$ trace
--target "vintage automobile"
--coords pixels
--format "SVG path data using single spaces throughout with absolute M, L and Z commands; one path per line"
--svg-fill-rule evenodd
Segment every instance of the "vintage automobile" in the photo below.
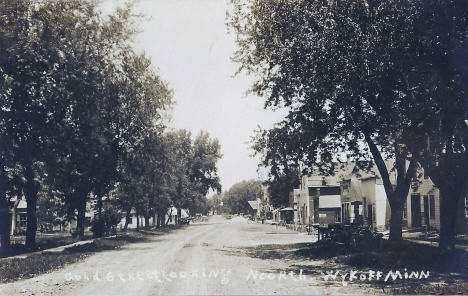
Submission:
M 178 220 L 178 224 L 181 225 L 189 225 L 190 221 L 190 219 L 186 218 L 181 218 Z

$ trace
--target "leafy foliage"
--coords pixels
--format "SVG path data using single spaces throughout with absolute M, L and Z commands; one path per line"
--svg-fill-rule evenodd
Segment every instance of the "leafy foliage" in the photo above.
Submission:
M 15 194 L 18 198 L 25 194 L 28 205 L 28 232 L 26 241 L 29 247 L 34 248 L 37 216 L 53 223 L 62 223 L 64 217 L 77 220 L 77 235 L 83 238 L 85 212 L 90 198 L 98 198 L 98 222 L 114 226 L 118 216 L 116 210 L 102 204 L 102 196 L 109 195 L 120 209 L 128 213 L 134 209 L 145 218 L 163 212 L 173 204 L 206 209 L 206 194 L 210 189 L 221 190 L 215 162 L 221 157 L 219 143 L 202 132 L 192 144 L 189 132 L 178 142 L 176 138 L 165 134 L 165 127 L 172 104 L 172 90 L 154 69 L 148 57 L 133 48 L 132 39 L 138 31 L 136 23 L 140 16 L 135 14 L 131 3 L 119 8 L 112 15 L 102 15 L 97 2 L 37 1 L 21 0 L 12 2 L 0 2 L 0 107 L 0 208 L 2 252 L 6 254 L 9 243 L 9 200 Z M 36 205 L 39 199 L 40 208 L 50 207 L 50 212 L 36 214 Z M 176 191 L 181 183 L 183 191 Z
M 242 181 L 235 184 L 226 192 L 223 195 L 223 205 L 227 207 L 227 208 L 231 214 L 246 213 L 250 212 L 251 208 L 248 201 L 252 201 L 263 197 L 263 191 L 260 183 L 254 180 L 247 181 Z

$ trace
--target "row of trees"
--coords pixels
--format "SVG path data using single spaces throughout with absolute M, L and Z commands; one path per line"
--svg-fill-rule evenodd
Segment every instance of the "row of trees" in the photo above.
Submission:
M 418 166 L 422 166 L 440 191 L 441 197 L 441 219 L 440 248 L 454 248 L 456 208 L 461 197 L 466 196 L 468 189 L 468 134 L 467 61 L 468 3 L 463 0 L 439 1 L 409 1 L 401 0 L 383 1 L 365 0 L 341 1 L 313 0 L 307 1 L 233 0 L 229 26 L 236 32 L 239 48 L 233 59 L 242 65 L 240 69 L 257 75 L 258 79 L 252 88 L 252 92 L 267 98 L 265 108 L 289 107 L 289 115 L 271 130 L 260 131 L 255 140 L 254 149 L 263 155 L 263 164 L 271 168 L 270 179 L 276 181 L 295 174 L 302 167 L 317 167 L 324 171 L 333 171 L 332 155 L 347 153 L 365 167 L 373 161 L 379 170 L 391 208 L 390 239 L 396 241 L 402 240 L 402 221 L 403 207 Z M 394 159 L 394 170 L 397 174 L 396 187 L 392 186 L 385 159 Z
M 221 190 L 216 164 L 221 155 L 219 143 L 202 132 L 194 140 L 188 131 L 165 131 L 172 104 L 172 91 L 153 69 L 150 60 L 132 47 L 132 38 L 138 32 L 136 24 L 140 16 L 134 13 L 131 5 L 119 8 L 111 15 L 102 15 L 97 2 L 69 1 L 19 1 L 0 1 L 0 231 L 2 256 L 8 253 L 10 242 L 10 218 L 11 198 L 25 195 L 27 203 L 27 225 L 26 246 L 35 249 L 36 217 L 37 200 L 43 205 L 54 207 L 59 216 L 77 217 L 76 236 L 84 237 L 85 213 L 90 196 L 98 199 L 98 221 L 102 221 L 102 197 L 112 195 L 119 208 L 129 215 L 132 209 L 149 220 L 150 215 L 163 214 L 171 205 L 196 211 L 207 203 L 205 196 L 209 189 Z

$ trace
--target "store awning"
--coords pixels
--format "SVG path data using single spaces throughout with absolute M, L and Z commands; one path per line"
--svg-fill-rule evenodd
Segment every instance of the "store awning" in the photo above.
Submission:
M 325 195 L 319 197 L 319 208 L 341 208 L 341 196 L 339 195 Z

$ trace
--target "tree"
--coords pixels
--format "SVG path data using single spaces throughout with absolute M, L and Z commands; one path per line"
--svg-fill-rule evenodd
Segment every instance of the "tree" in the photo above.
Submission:
M 195 214 L 199 209 L 206 213 L 206 196 L 211 189 L 221 194 L 222 187 L 221 189 L 220 179 L 217 173 L 217 162 L 222 156 L 220 152 L 221 148 L 218 139 L 210 139 L 209 134 L 201 131 L 193 143 L 192 153 L 190 159 L 189 166 L 190 164 L 189 175 L 190 185 L 191 191 L 190 195 L 191 199 L 189 207 L 190 214 Z
M 221 191 L 220 179 L 217 173 L 217 162 L 222 157 L 218 140 L 210 138 L 208 133 L 201 132 L 192 143 L 191 133 L 184 130 L 178 130 L 167 134 L 166 142 L 168 151 L 169 162 L 172 166 L 170 181 L 171 186 L 170 193 L 173 205 L 178 208 L 177 219 L 181 217 L 181 209 L 188 209 L 190 214 L 193 215 L 198 211 L 207 212 L 206 203 L 206 196 L 210 190 Z
M 267 98 L 266 107 L 288 107 L 291 113 L 276 128 L 276 132 L 288 136 L 281 141 L 292 158 L 310 168 L 317 164 L 321 167 L 330 168 L 332 158 L 320 156 L 348 152 L 353 159 L 370 162 L 372 158 L 380 172 L 391 208 L 390 239 L 394 241 L 402 240 L 402 213 L 411 182 L 416 172 L 421 143 L 419 128 L 424 119 L 415 114 L 407 97 L 410 91 L 405 83 L 405 74 L 411 72 L 411 58 L 410 51 L 414 34 L 412 11 L 401 1 L 270 1 L 266 0 L 234 1 L 229 25 L 237 32 L 238 50 L 232 59 L 241 64 L 240 71 L 257 74 L 258 79 L 251 88 L 253 92 Z M 385 164 L 385 158 L 395 158 L 394 168 L 397 172 L 396 189 L 392 186 L 388 169 Z M 368 147 L 362 147 L 363 141 Z M 280 166 L 286 167 L 281 161 Z
M 2 1 L 0 5 L 2 28 L 0 34 L 2 49 L 0 63 L 1 78 L 2 118 L 6 120 L 1 123 L 2 133 L 0 157 L 0 196 L 1 218 L 5 222 L 8 217 L 8 187 L 11 176 L 24 180 L 22 186 L 28 205 L 28 219 L 26 245 L 34 249 L 36 228 L 36 202 L 47 173 L 48 186 L 64 197 L 70 213 L 78 210 L 77 233 L 82 238 L 84 229 L 84 216 L 88 197 L 92 195 L 99 197 L 99 214 L 102 207 L 101 197 L 110 191 L 118 180 L 117 166 L 124 153 L 132 154 L 142 140 L 154 136 L 163 128 L 164 109 L 171 103 L 171 93 L 167 86 L 151 68 L 149 60 L 142 54 L 138 54 L 130 47 L 130 39 L 136 32 L 134 21 L 137 16 L 133 14 L 131 5 L 117 9 L 113 15 L 104 18 L 97 10 L 97 3 L 75 2 L 46 2 L 16 1 L 10 4 Z M 2 223 L 2 253 L 8 246 L 8 223 Z
M 411 91 L 408 97 L 420 116 L 425 118 L 424 123 L 421 128 L 421 135 L 423 144 L 420 156 L 420 163 L 440 192 L 440 212 L 441 216 L 440 241 L 439 247 L 442 249 L 455 248 L 455 227 L 457 215 L 457 210 L 460 199 L 468 195 L 468 117 L 466 111 L 468 107 L 467 88 L 468 75 L 466 51 L 468 46 L 466 33 L 468 29 L 468 3 L 464 1 L 417 1 L 415 7 L 415 31 L 419 39 L 415 40 L 412 52 L 414 57 L 412 65 L 412 72 L 407 74 L 407 84 Z
M 1 99 L 0 118 L 2 118 L 0 125 L 0 215 L 1 256 L 7 255 L 9 251 L 10 241 L 10 236 L 9 205 L 10 198 L 7 194 L 8 192 L 9 178 L 8 174 L 14 155 L 12 149 L 12 136 L 13 123 L 11 122 L 12 114 L 11 110 L 13 103 L 13 99 L 9 94 L 8 89 L 13 87 L 15 82 L 15 78 L 5 74 L 5 69 L 15 61 L 20 54 L 15 51 L 15 46 L 21 47 L 24 46 L 27 33 L 28 1 L 18 1 L 12 2 L 2 1 L 0 4 L 0 43 L 2 46 L 0 53 L 0 86 L 0 97 Z
M 165 145 L 168 157 L 166 167 L 170 168 L 168 176 L 169 188 L 169 192 L 172 203 L 177 209 L 177 219 L 180 219 L 182 208 L 188 209 L 190 202 L 191 189 L 190 188 L 190 161 L 192 153 L 192 146 L 191 133 L 185 130 L 179 130 L 175 131 L 169 132 L 165 135 Z
M 283 145 L 293 139 L 285 132 L 286 131 L 279 128 L 274 128 L 270 130 L 258 130 L 256 137 L 252 138 L 252 147 L 255 151 L 255 155 L 260 154 L 262 157 L 260 165 L 269 168 L 269 179 L 264 182 L 267 187 L 270 203 L 274 207 L 285 207 L 289 205 L 289 195 L 293 188 L 297 188 L 300 183 L 300 178 L 301 174 L 300 170 L 299 161 L 293 157 L 294 153 L 288 150 L 294 145 Z
M 263 198 L 263 191 L 261 185 L 257 181 L 253 180 L 248 181 L 242 181 L 235 184 L 226 192 L 223 195 L 223 203 L 229 210 L 231 214 L 246 213 L 251 212 L 251 207 L 248 202 L 249 201 L 256 200 L 256 198 Z
M 220 194 L 214 194 L 208 201 L 209 207 L 212 212 L 217 214 L 221 214 L 222 212 L 222 195 Z

